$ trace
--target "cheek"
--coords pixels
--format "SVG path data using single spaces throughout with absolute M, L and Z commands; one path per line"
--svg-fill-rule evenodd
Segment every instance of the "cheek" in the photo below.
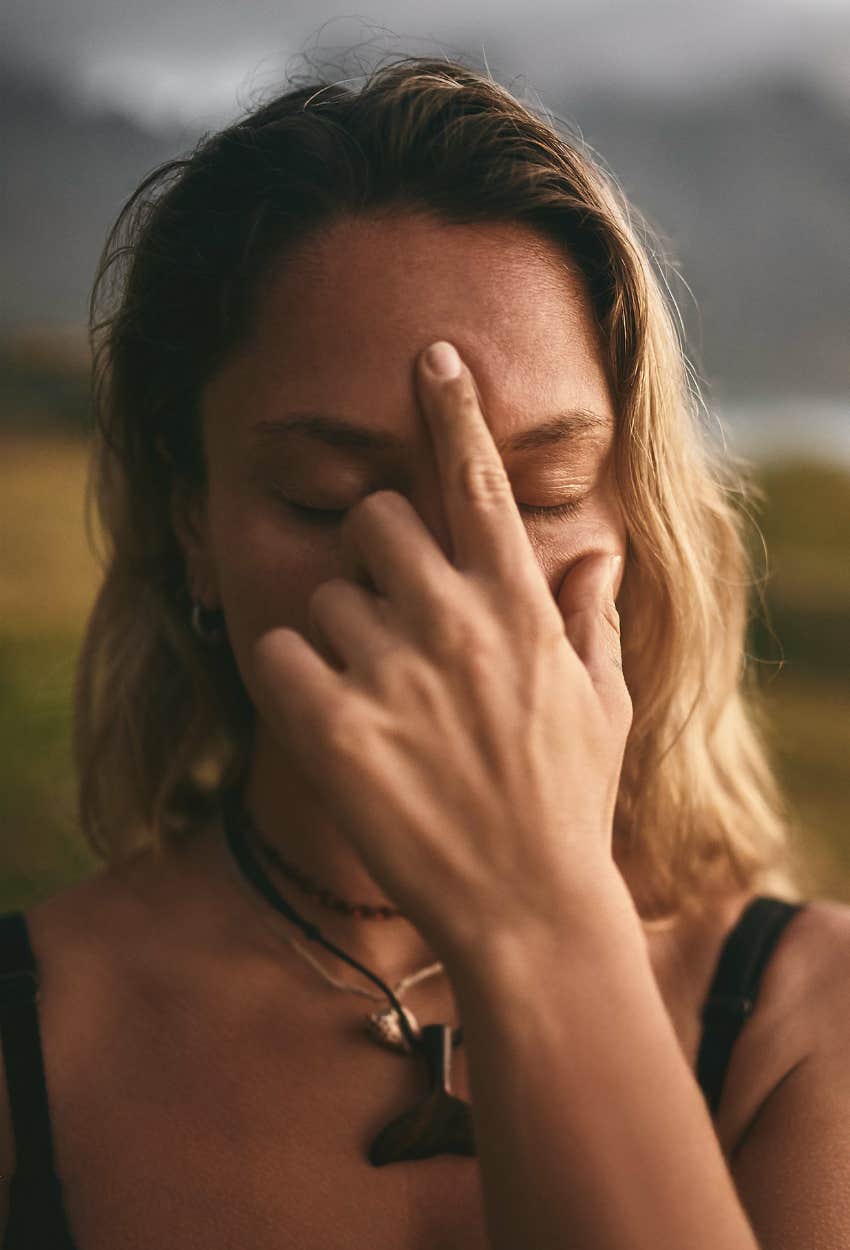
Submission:
M 228 623 L 228 632 L 237 661 L 244 674 L 244 663 L 255 640 L 263 633 L 276 626 L 288 626 L 306 634 L 308 601 L 313 590 L 319 583 L 339 574 L 339 541 L 331 534 L 302 534 L 273 509 L 223 506 L 211 513 L 211 528 L 219 593 Z

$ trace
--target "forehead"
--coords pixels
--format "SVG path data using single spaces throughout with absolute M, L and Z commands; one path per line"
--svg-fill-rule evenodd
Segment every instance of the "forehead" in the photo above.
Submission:
M 308 239 L 271 268 L 257 301 L 251 341 L 226 367 L 215 385 L 221 397 L 238 390 L 241 410 L 263 418 L 298 408 L 325 409 L 396 430 L 417 421 L 412 365 L 420 350 L 438 337 L 453 340 L 473 371 L 490 425 L 501 434 L 520 431 L 538 414 L 573 407 L 595 408 L 612 413 L 599 336 L 581 273 L 556 245 L 525 226 L 508 223 L 443 224 L 424 216 L 399 214 L 383 218 L 346 218 Z

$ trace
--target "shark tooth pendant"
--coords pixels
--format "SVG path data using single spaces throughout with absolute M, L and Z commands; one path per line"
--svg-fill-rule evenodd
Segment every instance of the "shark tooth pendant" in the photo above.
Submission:
M 365 1027 L 370 1036 L 380 1044 L 395 1050 L 410 1054 L 411 1048 L 399 1022 L 398 1016 L 393 1007 L 387 1006 L 381 1010 L 370 1014 L 365 1021 Z M 418 1040 L 421 1035 L 421 1028 L 412 1011 L 402 1004 L 402 1009 L 414 1035 Z
M 443 1154 L 471 1156 L 476 1155 L 471 1106 L 451 1093 L 451 1062 L 453 1043 L 453 1031 L 450 1025 L 432 1024 L 422 1027 L 419 1047 L 427 1062 L 430 1090 L 425 1097 L 385 1126 L 371 1144 L 368 1155 L 370 1163 L 376 1167 L 399 1161 L 423 1159 Z

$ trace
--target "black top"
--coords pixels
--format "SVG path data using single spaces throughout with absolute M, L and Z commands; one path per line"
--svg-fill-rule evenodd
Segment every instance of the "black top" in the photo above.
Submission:
M 60 1181 L 55 1172 L 47 1095 L 39 1029 L 37 971 L 24 914 L 13 912 L 0 916 L 0 1031 L 18 1165 L 11 1180 L 9 1215 L 2 1250 L 76 1250 L 65 1218 Z M 725 939 L 702 1013 L 703 1029 L 697 1059 L 697 1077 L 712 1115 L 716 1112 L 731 1051 L 741 1027 L 754 1008 L 760 981 L 771 953 L 787 922 L 806 905 L 761 895 L 751 901 Z

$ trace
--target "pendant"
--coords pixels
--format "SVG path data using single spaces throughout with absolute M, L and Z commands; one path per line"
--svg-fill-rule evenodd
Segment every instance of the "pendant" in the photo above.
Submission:
M 380 1044 L 400 1052 L 411 1053 L 411 1047 L 401 1027 L 398 1016 L 393 1007 L 387 1006 L 380 1010 L 370 1014 L 365 1021 L 366 1030 L 372 1038 Z M 421 1035 L 421 1028 L 412 1011 L 402 1004 L 402 1009 L 414 1035 L 418 1040 Z
M 427 1063 L 430 1091 L 424 1098 L 385 1126 L 371 1144 L 368 1155 L 369 1162 L 376 1167 L 399 1161 L 423 1159 L 443 1154 L 475 1156 L 474 1131 L 470 1104 L 452 1094 L 450 1085 L 453 1032 L 451 1025 L 431 1024 L 421 1028 L 420 1049 Z

